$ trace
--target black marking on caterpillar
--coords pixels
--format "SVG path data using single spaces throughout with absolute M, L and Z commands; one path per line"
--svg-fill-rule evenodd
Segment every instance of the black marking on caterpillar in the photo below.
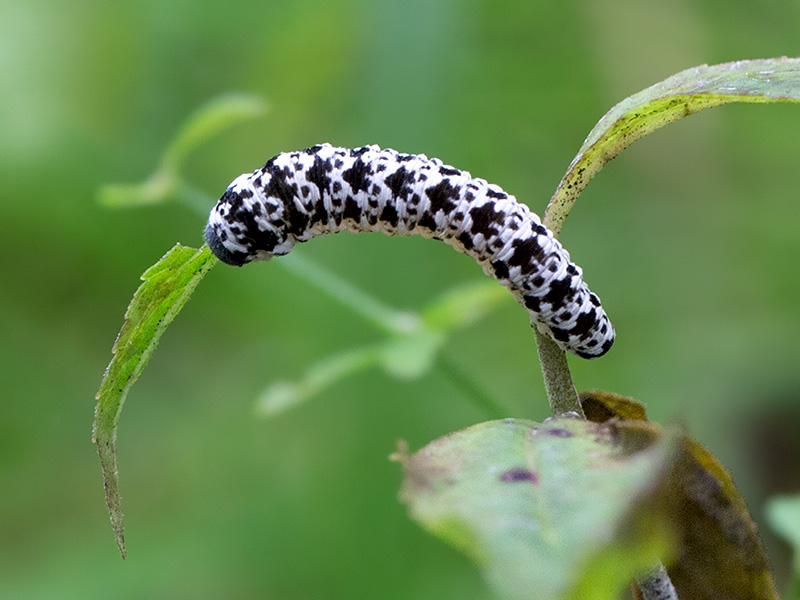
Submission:
M 518 301 L 529 311 L 532 325 L 548 335 L 563 348 L 587 359 L 603 355 L 614 341 L 614 330 L 596 295 L 583 282 L 581 269 L 570 261 L 569 254 L 539 220 L 538 216 L 497 186 L 424 155 L 404 154 L 374 146 L 346 150 L 326 144 L 274 156 L 260 170 L 235 178 L 211 212 L 204 236 L 211 250 L 223 262 L 237 266 L 289 253 L 294 245 L 320 235 L 342 232 L 380 232 L 396 236 L 418 235 L 441 240 L 475 259 L 486 273 L 507 287 Z

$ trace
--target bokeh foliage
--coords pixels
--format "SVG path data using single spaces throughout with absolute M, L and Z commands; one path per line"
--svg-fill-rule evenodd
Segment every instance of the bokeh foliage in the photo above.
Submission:
M 491 394 L 506 414 L 488 414 L 448 380 L 434 374 L 403 384 L 374 371 L 336 386 L 326 397 L 270 422 L 253 417 L 253 401 L 268 379 L 300 377 L 306 366 L 340 348 L 368 344 L 379 336 L 368 324 L 284 271 L 265 265 L 250 272 L 215 269 L 163 341 L 128 410 L 120 460 L 125 466 L 128 521 L 140 533 L 128 543 L 136 561 L 120 562 L 110 539 L 87 422 L 110 341 L 141 272 L 177 241 L 199 246 L 203 220 L 178 205 L 118 213 L 96 204 L 96 191 L 107 182 L 143 179 L 186 114 L 221 92 L 242 91 L 268 98 L 273 110 L 261 120 L 238 126 L 192 158 L 187 176 L 209 195 L 279 151 L 325 141 L 343 145 L 372 143 L 433 155 L 502 185 L 540 212 L 588 130 L 608 108 L 623 97 L 687 66 L 745 58 L 800 54 L 796 35 L 799 7 L 710 1 L 692 5 L 606 0 L 599 2 L 257 2 L 223 3 L 3 0 L 0 125 L 1 212 L 0 361 L 3 385 L 0 416 L 0 597 L 106 598 L 112 586 L 116 597 L 490 598 L 472 566 L 410 523 L 396 497 L 401 473 L 385 460 L 399 436 L 415 447 L 455 429 L 496 416 L 542 419 L 547 411 L 526 316 L 510 299 L 491 317 L 462 332 L 445 352 L 470 385 Z M 697 115 L 631 148 L 592 183 L 561 237 L 611 311 L 621 338 L 607 359 L 573 365 L 578 386 L 611 389 L 646 400 L 651 419 L 678 417 L 729 466 L 759 519 L 771 463 L 758 463 L 750 441 L 762 415 L 782 411 L 796 420 L 800 280 L 789 267 L 800 255 L 796 201 L 799 116 L 795 106 L 739 107 Z M 395 306 L 416 308 L 453 285 L 483 277 L 471 261 L 423 240 L 341 235 L 303 247 L 301 251 Z

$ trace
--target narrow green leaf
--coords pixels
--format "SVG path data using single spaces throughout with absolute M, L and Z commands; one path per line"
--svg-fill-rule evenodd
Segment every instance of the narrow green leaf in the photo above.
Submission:
M 636 140 L 672 122 L 705 109 L 733 102 L 765 103 L 770 102 L 800 102 L 800 58 L 784 58 L 748 60 L 709 66 L 705 65 L 686 70 L 627 98 L 612 108 L 598 123 L 590 133 L 562 179 L 547 208 L 544 220 L 545 225 L 557 234 L 577 198 L 591 179 L 611 160 Z
M 177 244 L 141 276 L 143 282 L 135 293 L 125 315 L 123 324 L 112 349 L 113 356 L 106 370 L 98 392 L 92 440 L 97 446 L 103 474 L 106 498 L 112 525 L 121 554 L 125 557 L 123 522 L 118 484 L 118 476 L 115 449 L 118 421 L 127 394 L 142 372 L 165 330 L 182 308 L 199 282 L 217 260 L 206 246 L 196 249 Z
M 617 429 L 614 424 L 598 424 L 571 418 L 552 418 L 541 424 L 513 419 L 483 423 L 443 437 L 410 456 L 402 458 L 405 475 L 402 496 L 414 520 L 470 557 L 481 569 L 489 582 L 503 598 L 549 600 L 572 598 L 614 598 L 635 573 L 647 570 L 662 556 L 669 555 L 670 539 L 665 510 L 657 511 L 659 491 L 674 457 L 674 441 L 665 435 L 653 442 L 649 424 L 643 423 L 640 430 Z
M 238 123 L 263 115 L 269 107 L 262 98 L 253 95 L 238 93 L 229 93 L 213 99 L 196 111 L 185 123 L 175 138 L 167 148 L 162 159 L 163 166 L 168 170 L 176 170 L 188 154 L 215 134 Z

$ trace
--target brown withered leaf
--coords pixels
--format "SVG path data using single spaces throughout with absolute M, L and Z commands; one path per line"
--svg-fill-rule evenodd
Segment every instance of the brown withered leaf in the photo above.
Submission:
M 705 447 L 693 438 L 683 435 L 681 440 L 677 459 L 671 471 L 669 481 L 670 505 L 676 513 L 673 520 L 679 530 L 680 556 L 666 567 L 681 600 L 777 600 L 778 596 L 766 553 L 744 499 L 736 487 L 729 472 Z M 639 429 L 646 417 L 643 405 L 635 400 L 607 392 L 591 391 L 581 393 L 581 401 L 588 419 L 599 423 L 615 418 L 618 427 Z M 643 432 L 652 432 L 652 428 L 645 428 Z

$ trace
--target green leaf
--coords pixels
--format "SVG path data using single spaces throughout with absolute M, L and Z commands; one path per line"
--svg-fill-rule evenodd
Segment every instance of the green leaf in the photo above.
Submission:
M 642 430 L 619 429 L 613 424 L 599 424 L 571 418 L 554 418 L 539 424 L 530 421 L 510 419 L 479 424 L 441 438 L 412 455 L 402 458 L 405 477 L 401 496 L 414 520 L 470 557 L 481 568 L 487 580 L 503 597 L 518 599 L 614 598 L 634 574 L 643 572 L 670 553 L 670 535 L 664 511 L 657 511 L 660 486 L 674 457 L 674 443 L 666 436 L 653 443 L 649 424 L 641 423 Z
M 144 206 L 164 203 L 174 195 L 176 185 L 175 176 L 160 169 L 144 182 L 131 184 L 110 184 L 101 186 L 98 197 L 100 204 L 109 208 L 126 208 L 136 206 Z
M 489 281 L 482 279 L 458 286 L 446 292 L 424 307 L 422 314 L 422 319 L 425 326 L 432 330 L 447 332 L 475 323 L 502 303 L 509 300 L 508 289 L 498 284 L 495 280 Z
M 128 184 L 109 184 L 100 188 L 97 201 L 110 208 L 125 208 L 158 204 L 176 200 L 181 201 L 202 214 L 207 214 L 210 207 L 209 199 L 202 193 L 185 183 L 178 171 L 188 155 L 214 135 L 238 123 L 263 115 L 268 109 L 266 102 L 258 96 L 238 93 L 229 93 L 211 100 L 188 118 L 164 152 L 156 169 L 144 182 Z
M 277 381 L 268 386 L 261 394 L 256 402 L 256 410 L 261 416 L 272 417 L 294 407 L 325 390 L 335 383 L 348 376 L 378 364 L 381 360 L 382 350 L 381 346 L 368 346 L 342 352 L 317 362 L 308 369 L 302 379 L 297 382 L 285 381 Z
M 113 357 L 107 368 L 98 392 L 92 440 L 97 446 L 103 474 L 106 498 L 112 525 L 121 554 L 125 557 L 123 522 L 119 491 L 115 448 L 119 418 L 127 394 L 142 372 L 165 330 L 182 308 L 199 282 L 217 260 L 206 246 L 196 249 L 177 244 L 141 276 L 143 282 L 135 293 L 126 313 L 122 327 L 112 348 Z
M 495 282 L 480 281 L 455 287 L 427 304 L 419 315 L 400 311 L 385 305 L 365 292 L 302 256 L 294 255 L 277 263 L 286 266 L 294 273 L 345 304 L 367 319 L 381 326 L 389 335 L 379 343 L 335 354 L 322 360 L 310 367 L 299 381 L 277 381 L 265 388 L 256 400 L 256 410 L 261 416 L 273 417 L 310 399 L 345 377 L 374 366 L 380 366 L 391 376 L 400 379 L 415 379 L 423 376 L 434 367 L 448 336 L 456 329 L 470 325 L 508 299 L 508 291 Z
M 590 133 L 562 179 L 546 210 L 544 224 L 557 234 L 577 198 L 591 179 L 611 160 L 635 141 L 672 122 L 705 109 L 733 102 L 748 102 L 755 103 L 800 101 L 800 58 L 785 58 L 748 60 L 710 66 L 705 65 L 686 70 L 625 99 L 614 107 L 601 119 Z

